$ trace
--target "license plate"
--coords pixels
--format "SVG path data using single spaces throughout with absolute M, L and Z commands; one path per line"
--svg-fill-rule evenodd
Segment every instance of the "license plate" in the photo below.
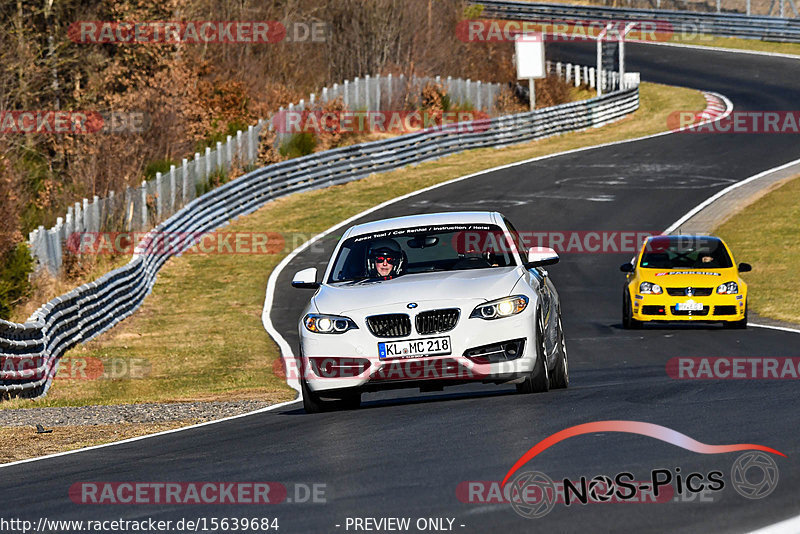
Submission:
M 415 358 L 425 356 L 443 355 L 452 354 L 451 343 L 449 336 L 413 340 L 407 340 L 395 342 L 384 342 L 378 343 L 379 359 L 406 358 Z
M 691 301 L 680 303 L 676 303 L 676 310 L 681 311 L 702 311 L 704 307 L 702 303 Z

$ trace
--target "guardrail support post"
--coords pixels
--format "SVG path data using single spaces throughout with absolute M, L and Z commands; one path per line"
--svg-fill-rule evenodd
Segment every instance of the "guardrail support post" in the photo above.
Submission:
M 365 76 L 365 107 L 366 111 L 371 111 L 370 106 L 371 102 L 370 101 L 370 84 L 371 78 L 369 74 Z
M 99 232 L 100 230 L 100 225 L 102 205 L 101 200 L 98 195 L 94 195 L 92 204 L 93 208 L 92 213 L 92 231 Z
M 140 230 L 144 231 L 147 227 L 148 218 L 147 199 L 147 185 L 146 181 L 143 181 L 141 187 L 141 222 L 141 226 Z
M 188 166 L 188 162 L 187 158 L 182 158 L 182 167 L 181 171 L 182 179 L 182 197 L 181 206 L 185 205 L 188 201 L 188 189 L 189 181 Z M 197 153 L 196 156 L 200 156 Z
M 376 102 L 375 111 L 380 112 L 382 108 L 381 101 L 381 82 L 383 78 L 379 75 L 377 76 L 375 81 L 376 91 Z
M 171 164 L 170 169 L 169 179 L 170 189 L 170 216 L 175 212 L 176 200 L 176 166 Z
M 163 212 L 162 175 L 160 172 L 157 172 L 155 178 L 156 200 L 156 216 L 159 223 L 163 218 L 162 216 Z
M 77 232 L 84 231 L 82 212 L 80 203 L 77 201 L 74 205 L 75 221 L 75 226 Z
M 225 149 L 225 161 L 226 159 L 225 166 L 227 172 L 232 168 L 233 162 L 233 145 L 232 136 L 228 135 L 226 139 Z
M 55 271 L 53 267 L 53 252 L 52 241 L 50 233 L 47 229 L 46 231 L 43 225 L 39 227 L 39 232 L 42 237 L 44 241 L 44 265 L 51 273 L 55 274 Z
M 69 207 L 66 214 L 65 219 L 65 240 L 69 240 L 74 230 L 73 215 L 73 208 Z M 31 238 L 31 242 L 33 245 L 33 241 Z
M 127 186 L 124 197 L 124 211 L 125 229 L 129 232 L 133 230 L 134 205 L 135 205 L 134 198 L 134 192 L 132 186 Z
M 54 272 L 58 273 L 62 265 L 62 258 L 63 254 L 62 247 L 61 232 L 63 221 L 62 217 L 58 217 L 56 226 L 53 230 L 53 253 L 54 251 L 53 263 L 55 268 Z
M 597 77 L 596 84 L 597 96 L 602 96 L 602 81 L 601 83 L 602 75 L 602 42 L 599 37 L 597 41 L 596 52 L 596 59 L 597 65 L 596 69 Z
M 116 216 L 117 212 L 116 207 L 115 193 L 112 189 L 109 193 L 108 201 L 103 219 L 101 222 L 101 229 L 105 227 L 109 230 L 114 230 L 115 228 L 105 224 L 103 224 L 107 221 L 111 221 L 116 222 Z
M 252 125 L 248 126 L 247 139 L 247 163 L 252 164 L 255 160 L 257 156 L 255 129 Z
M 84 198 L 82 202 L 82 206 L 83 226 L 84 231 L 90 231 L 91 229 L 90 222 L 91 224 L 91 217 L 88 208 L 89 204 L 88 199 Z

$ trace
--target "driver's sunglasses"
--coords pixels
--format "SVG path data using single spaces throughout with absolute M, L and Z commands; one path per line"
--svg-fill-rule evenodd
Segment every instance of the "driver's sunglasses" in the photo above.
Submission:
M 375 256 L 375 259 L 376 263 L 382 263 L 385 261 L 391 265 L 395 265 L 396 264 L 398 260 L 396 257 L 388 256 Z

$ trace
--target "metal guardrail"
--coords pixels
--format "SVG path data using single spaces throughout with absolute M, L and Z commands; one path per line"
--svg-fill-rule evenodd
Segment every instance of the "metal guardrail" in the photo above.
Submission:
M 704 13 L 685 11 L 622 8 L 561 4 L 537 3 L 507 0 L 470 0 L 470 3 L 484 6 L 483 15 L 493 18 L 516 20 L 549 21 L 557 20 L 564 22 L 571 20 L 582 21 L 607 21 L 654 22 L 670 23 L 673 34 L 692 36 L 693 38 L 700 34 L 759 39 L 771 41 L 792 42 L 800 42 L 800 19 L 791 19 L 730 13 Z
M 135 311 L 152 289 L 159 270 L 169 257 L 178 254 L 193 244 L 188 238 L 181 246 L 171 246 L 166 249 L 148 246 L 163 233 L 195 235 L 211 231 L 236 217 L 253 212 L 271 200 L 292 193 L 353 181 L 373 174 L 475 148 L 504 146 L 601 125 L 614 121 L 639 108 L 639 85 L 580 102 L 569 103 L 520 114 L 451 125 L 383 140 L 338 148 L 267 166 L 248 173 L 193 200 L 150 232 L 137 247 L 133 258 L 128 264 L 49 302 L 40 308 L 23 325 L 0 320 L 0 395 L 36 397 L 47 392 L 54 375 L 59 358 L 71 347 L 91 339 L 112 327 Z

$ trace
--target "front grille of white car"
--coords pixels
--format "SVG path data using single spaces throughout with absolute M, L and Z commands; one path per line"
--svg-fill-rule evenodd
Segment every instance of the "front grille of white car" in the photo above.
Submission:
M 409 335 L 411 331 L 411 322 L 407 314 L 386 314 L 367 317 L 366 321 L 369 329 L 372 334 L 377 337 L 389 338 L 394 337 L 404 337 Z
M 447 332 L 455 328 L 460 316 L 460 310 L 456 308 L 450 309 L 440 309 L 421 312 L 415 317 L 415 323 L 417 332 L 424 335 Z

